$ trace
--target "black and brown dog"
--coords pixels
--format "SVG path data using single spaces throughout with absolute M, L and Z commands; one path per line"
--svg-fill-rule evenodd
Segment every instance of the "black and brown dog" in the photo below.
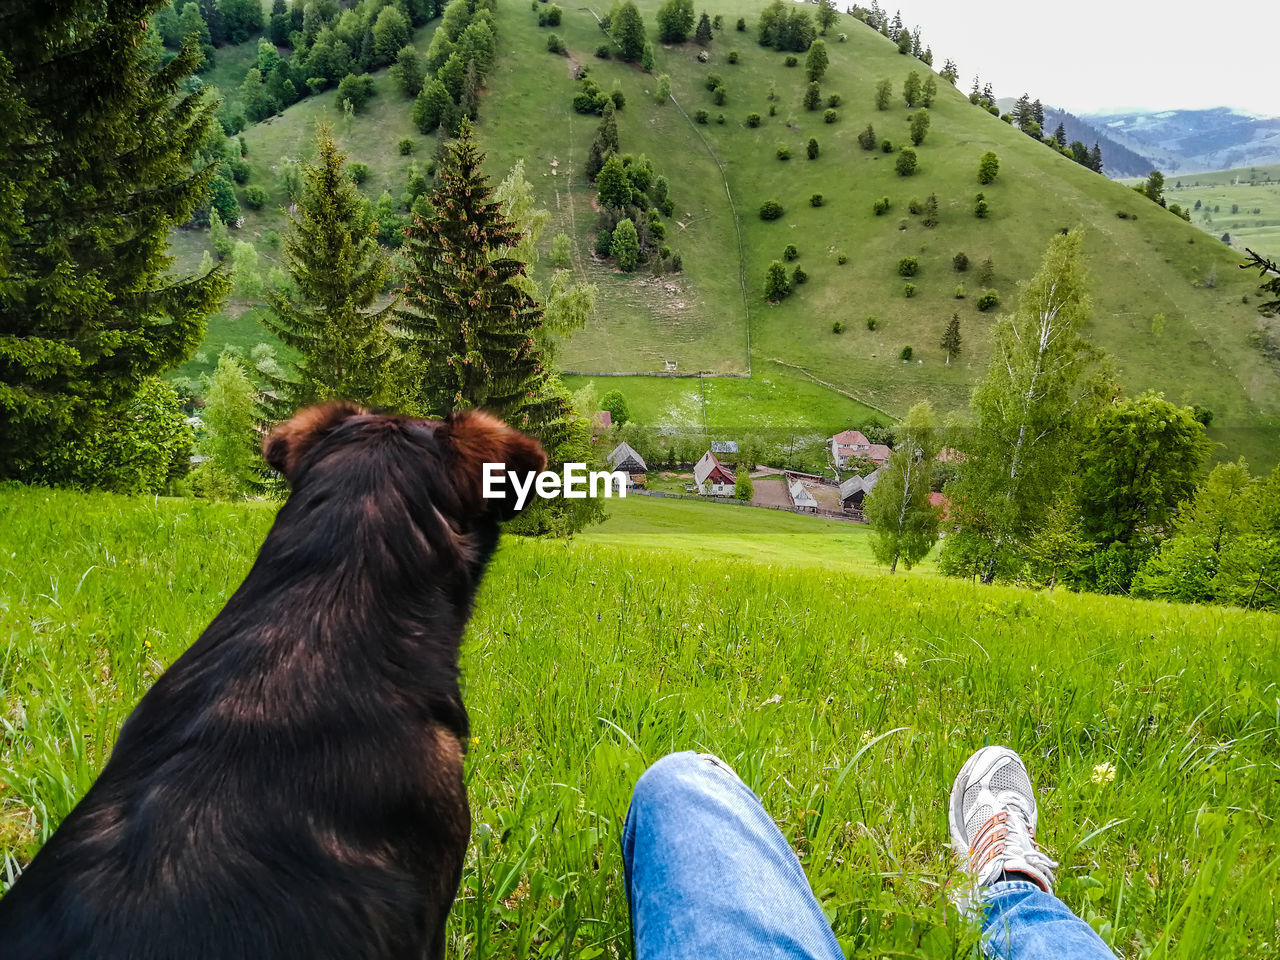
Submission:
M 479 582 L 513 502 L 482 499 L 482 464 L 492 461 L 520 474 L 542 469 L 546 460 L 537 442 L 481 412 L 466 412 L 440 422 L 371 414 L 348 405 L 334 404 L 304 411 L 266 437 L 264 455 L 293 486 L 246 580 L 199 639 L 160 677 L 129 717 L 99 778 L 0 902 L 0 957 L 4 960 L 151 960 L 318 958 L 438 958 L 444 953 L 444 923 L 456 894 L 471 823 L 462 774 L 468 722 L 459 688 L 458 649 Z

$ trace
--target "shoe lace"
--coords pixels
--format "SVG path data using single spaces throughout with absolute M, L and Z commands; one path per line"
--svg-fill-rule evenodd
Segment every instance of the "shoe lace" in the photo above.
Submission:
M 984 882 L 999 871 L 988 868 L 997 861 L 1003 870 L 1003 864 L 1015 858 L 1028 868 L 1028 873 L 1041 879 L 1046 890 L 1052 887 L 1054 879 L 1053 872 L 1059 865 L 1039 849 L 1029 813 L 1019 798 L 1008 798 L 1002 809 L 990 816 L 976 832 L 970 847 L 970 863 L 975 874 Z M 1018 816 L 1010 817 L 1011 812 Z

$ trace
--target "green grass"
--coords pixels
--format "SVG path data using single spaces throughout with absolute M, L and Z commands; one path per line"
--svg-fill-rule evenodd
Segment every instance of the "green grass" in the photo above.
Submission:
M 1170 178 L 1166 185 L 1165 198 L 1192 210 L 1192 223 L 1217 238 L 1229 232 L 1232 247 L 1241 253 L 1247 248 L 1271 258 L 1280 258 L 1280 165 L 1263 165 L 1202 174 L 1192 174 Z M 1193 209 L 1197 200 L 1203 205 L 1199 211 Z M 1233 205 L 1239 208 L 1237 213 L 1230 213 Z
M 450 957 L 630 956 L 619 837 L 632 783 L 645 766 L 672 749 L 716 751 L 742 773 L 795 847 L 847 953 L 854 957 L 962 955 L 972 935 L 945 905 L 953 869 L 947 846 L 945 791 L 967 754 L 984 743 L 1008 743 L 1024 754 L 1040 788 L 1042 844 L 1062 862 L 1058 892 L 1127 957 L 1273 957 L 1277 946 L 1280 779 L 1280 664 L 1274 654 L 1280 619 L 1255 613 L 979 586 L 927 576 L 896 576 L 775 559 L 752 564 L 729 552 L 733 529 L 697 548 L 705 520 L 691 520 L 687 544 L 664 555 L 640 548 L 657 522 L 631 502 L 593 535 L 568 542 L 504 541 L 482 591 L 462 655 L 474 738 L 466 769 L 475 829 L 450 930 Z M 0 493 L 0 614 L 3 618 L 0 848 L 24 862 L 93 780 L 127 712 L 150 683 L 203 629 L 245 574 L 273 515 L 272 505 L 220 505 L 9 488 Z M 738 508 L 691 505 L 760 524 L 743 546 L 769 545 L 768 525 L 813 522 Z M 1094 767 L 1115 766 L 1114 783 L 1094 783 Z

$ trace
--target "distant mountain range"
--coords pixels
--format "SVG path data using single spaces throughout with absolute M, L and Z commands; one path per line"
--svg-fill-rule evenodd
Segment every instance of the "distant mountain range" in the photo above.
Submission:
M 1118 179 L 1148 175 L 1154 165 L 1152 159 L 1114 139 L 1088 121 L 1066 111 L 1046 106 L 1043 132 L 1046 137 L 1052 135 L 1059 124 L 1063 124 L 1067 145 L 1078 140 L 1090 148 L 1097 142 L 1103 154 L 1103 173 L 1110 178 Z M 1016 98 L 1000 97 L 996 102 L 1001 113 L 1014 113 Z
M 1109 176 L 1143 175 L 1154 166 L 1167 174 L 1208 171 L 1280 162 L 1280 117 L 1263 117 L 1221 107 L 1201 110 L 1173 110 L 1150 113 L 1135 112 L 1086 114 L 1083 119 L 1107 138 L 1151 162 L 1146 170 L 1122 173 L 1112 169 L 1105 142 L 1102 148 Z M 1046 122 L 1046 128 L 1052 132 L 1053 126 Z

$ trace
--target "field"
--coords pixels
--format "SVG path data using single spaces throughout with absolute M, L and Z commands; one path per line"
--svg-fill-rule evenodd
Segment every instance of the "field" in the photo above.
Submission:
M 475 731 L 466 772 L 474 817 L 473 842 L 450 932 L 450 957 L 591 957 L 631 955 L 618 840 L 631 786 L 645 766 L 670 750 L 693 748 L 718 752 L 756 789 L 798 852 L 849 957 L 965 957 L 973 935 L 949 907 L 945 792 L 964 757 L 983 742 L 1006 742 L 1023 752 L 1041 789 L 1041 841 L 1061 862 L 1059 893 L 1127 957 L 1274 957 L 1280 944 L 1280 830 L 1273 815 L 1280 805 L 1279 619 L 1268 615 L 969 585 L 922 573 L 890 577 L 867 568 L 859 533 L 835 534 L 834 563 L 823 563 L 824 536 L 787 545 L 786 533 L 816 522 L 751 509 L 689 504 L 664 518 L 646 514 L 655 505 L 628 500 L 612 521 L 574 542 L 505 541 L 488 577 L 464 650 L 466 696 Z M 133 702 L 214 615 L 246 571 L 274 513 L 270 504 L 223 505 L 8 488 L 0 492 L 0 616 L 6 641 L 0 661 L 0 845 L 12 864 L 26 861 L 93 779 Z M 1103 762 L 1115 765 L 1114 782 L 1094 772 Z
M 1247 248 L 1271 258 L 1280 258 L 1280 164 L 1180 176 L 1166 184 L 1166 198 L 1192 209 L 1198 200 L 1202 209 L 1192 212 L 1192 222 L 1217 238 L 1229 232 L 1232 248 L 1242 252 Z

